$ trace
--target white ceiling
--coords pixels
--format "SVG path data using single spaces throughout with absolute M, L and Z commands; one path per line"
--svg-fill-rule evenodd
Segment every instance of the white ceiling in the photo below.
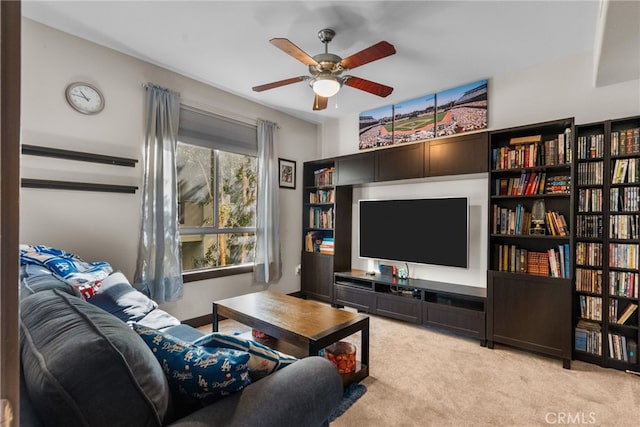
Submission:
M 265 105 L 313 122 L 365 111 L 542 63 L 555 61 L 573 54 L 593 50 L 600 5 L 599 1 L 297 1 L 37 1 L 23 0 L 23 16 L 174 71 Z M 311 88 L 303 82 L 258 93 L 251 90 L 252 86 L 308 74 L 307 67 L 270 44 L 268 40 L 275 37 L 287 38 L 312 56 L 324 51 L 316 32 L 327 27 L 335 30 L 337 34 L 328 50 L 344 58 L 384 39 L 395 46 L 397 54 L 354 69 L 350 74 L 394 87 L 394 92 L 386 99 L 346 86 L 330 101 L 327 110 L 312 112 L 313 94 Z

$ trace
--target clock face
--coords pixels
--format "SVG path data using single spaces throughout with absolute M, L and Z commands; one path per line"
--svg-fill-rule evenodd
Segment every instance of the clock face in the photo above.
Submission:
M 85 114 L 98 114 L 104 107 L 104 99 L 101 93 L 97 88 L 85 83 L 71 83 L 66 90 L 66 99 L 71 106 L 78 111 Z

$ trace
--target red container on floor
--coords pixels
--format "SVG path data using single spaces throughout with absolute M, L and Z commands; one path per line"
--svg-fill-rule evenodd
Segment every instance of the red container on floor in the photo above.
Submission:
M 356 347 L 350 343 L 342 341 L 330 345 L 332 346 L 325 347 L 324 356 L 334 364 L 338 369 L 339 373 L 346 374 L 354 372 L 356 367 Z

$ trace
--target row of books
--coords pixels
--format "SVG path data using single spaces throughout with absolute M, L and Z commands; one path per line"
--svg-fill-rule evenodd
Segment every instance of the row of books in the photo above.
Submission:
M 562 214 L 557 211 L 547 211 L 545 214 L 545 223 L 547 230 L 550 235 L 559 236 L 569 236 L 569 231 L 568 226 L 565 218 Z
M 309 193 L 309 203 L 314 204 L 334 203 L 335 199 L 335 189 L 330 189 L 328 190 L 318 190 L 314 192 Z
M 624 130 L 614 131 L 611 134 L 611 155 L 618 155 L 640 153 L 640 128 L 632 128 Z
M 577 168 L 577 181 L 579 185 L 603 185 L 604 167 L 604 162 L 598 162 L 578 163 Z
M 597 321 L 602 321 L 602 298 L 600 297 L 584 295 L 579 295 L 580 317 L 586 319 Z
M 576 268 L 575 279 L 575 287 L 577 291 L 584 292 L 588 292 L 601 294 L 602 290 L 603 270 L 598 270 L 590 269 Z
M 321 234 L 313 232 L 308 232 L 305 237 L 305 251 L 310 252 L 316 252 L 333 255 L 334 253 L 334 239 L 331 237 L 322 236 Z
M 604 134 L 598 134 L 594 135 L 579 136 L 577 139 L 576 153 L 578 159 L 585 159 L 602 158 L 604 154 Z
M 634 158 L 629 159 L 616 159 L 612 173 L 612 184 L 632 183 L 636 183 L 640 182 L 640 159 Z
M 619 155 L 640 153 L 640 128 L 631 128 L 626 130 L 615 131 L 611 133 L 611 155 Z M 582 159 L 601 158 L 604 154 L 604 134 L 578 136 L 576 145 L 577 158 Z
M 309 207 L 309 228 L 332 229 L 334 226 L 334 213 L 333 208 L 324 209 L 317 207 Z
M 638 307 L 638 304 L 631 302 L 627 304 L 623 310 L 620 313 L 619 310 L 620 301 L 614 298 L 609 300 L 609 321 L 613 323 L 621 324 L 625 324 L 636 311 Z
M 334 181 L 335 167 L 330 167 L 328 168 L 324 168 L 314 171 L 314 182 L 315 186 L 329 186 L 333 185 Z
M 577 265 L 588 266 L 602 267 L 603 263 L 603 247 L 602 243 L 586 242 L 576 242 L 576 261 L 575 261 Z
M 627 338 L 624 334 L 608 333 L 609 351 L 609 357 L 617 360 L 626 362 L 630 362 L 629 357 L 630 349 L 636 349 L 636 342 L 631 338 Z M 634 364 L 637 360 L 637 355 L 633 354 L 634 359 L 635 357 Z
M 602 215 L 587 214 L 585 215 L 578 215 L 575 220 L 576 236 L 584 238 L 603 238 L 603 219 Z
M 609 294 L 615 296 L 620 296 L 632 298 L 638 298 L 639 295 L 638 290 L 639 282 L 638 284 L 639 277 L 637 272 L 613 271 L 609 271 Z
M 638 298 L 638 273 L 632 272 L 609 271 L 609 295 L 614 296 L 618 296 L 630 298 Z M 602 293 L 603 270 L 599 270 L 576 268 L 576 290 L 581 292 Z
M 542 135 L 534 135 L 512 138 L 508 146 L 497 147 L 492 150 L 492 165 L 493 169 L 505 169 L 522 168 L 538 166 L 558 165 L 571 163 L 571 132 L 569 128 L 564 133 L 560 134 L 555 138 L 542 141 Z
M 615 239 L 638 239 L 639 235 L 638 231 L 639 217 L 638 215 L 612 215 L 610 218 L 610 230 L 609 237 Z
M 497 271 L 528 273 L 528 274 L 544 276 L 568 278 L 571 273 L 570 267 L 569 244 L 558 245 L 558 247 L 549 249 L 545 252 L 530 251 L 523 248 L 519 248 L 514 245 L 504 245 L 498 244 L 495 248 L 495 264 Z
M 600 326 L 598 323 L 591 322 L 583 320 L 580 320 L 575 328 L 575 348 L 576 350 L 585 352 L 600 356 L 602 353 L 602 334 Z
M 639 250 L 638 252 L 639 245 L 635 244 L 609 243 L 609 266 L 621 268 L 636 269 L 639 267 L 638 258 Z
M 542 172 L 528 171 L 523 171 L 520 177 L 502 178 L 496 180 L 495 195 L 528 195 L 543 194 L 545 190 L 546 173 Z
M 610 188 L 610 210 L 614 212 L 623 212 L 640 211 L 640 188 L 636 186 L 632 187 L 616 188 Z
M 515 196 L 545 194 L 568 194 L 571 190 L 571 177 L 567 175 L 557 175 L 547 177 L 546 172 L 527 171 L 523 171 L 519 177 L 501 178 L 495 180 L 495 195 L 504 196 Z
M 493 210 L 492 233 L 495 234 L 518 235 L 525 235 L 529 234 L 531 222 L 531 213 L 527 211 L 522 204 L 518 204 L 514 210 L 496 205 L 493 205 Z
M 584 189 L 579 189 L 578 194 L 578 212 L 602 212 L 603 200 L 603 192 L 602 188 L 588 188 Z

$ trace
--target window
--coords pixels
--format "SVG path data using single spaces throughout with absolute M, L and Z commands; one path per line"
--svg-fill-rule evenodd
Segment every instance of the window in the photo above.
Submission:
M 255 127 L 182 107 L 176 159 L 178 182 L 178 207 L 182 257 L 182 269 L 185 273 L 208 271 L 245 272 L 246 268 L 238 271 L 232 267 L 253 265 L 256 233 L 255 223 L 257 187 L 256 174 L 257 170 L 256 153 L 257 139 Z M 222 274 L 212 274 L 201 278 L 212 277 Z

